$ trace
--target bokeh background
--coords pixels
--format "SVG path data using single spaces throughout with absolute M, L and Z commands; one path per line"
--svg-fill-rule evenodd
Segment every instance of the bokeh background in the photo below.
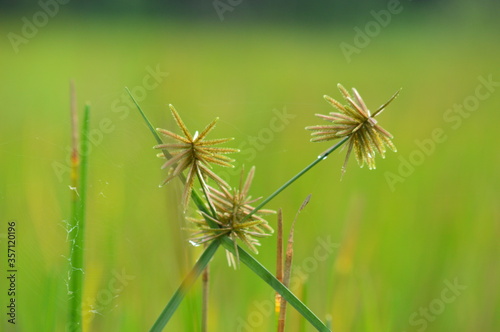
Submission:
M 321 96 L 340 97 L 335 84 L 356 87 L 372 110 L 380 106 L 400 87 L 404 90 L 378 119 L 394 136 L 398 152 L 377 160 L 377 170 L 360 169 L 352 158 L 342 182 L 339 175 L 346 151 L 334 153 L 269 204 L 272 209 L 284 208 L 286 231 L 303 199 L 311 193 L 311 202 L 301 214 L 295 230 L 294 289 L 321 319 L 331 319 L 334 331 L 496 331 L 500 329 L 499 262 L 500 253 L 498 241 L 500 233 L 498 124 L 500 120 L 500 31 L 497 1 L 272 1 L 136 1 L 0 1 L 0 253 L 1 331 L 63 331 L 66 323 L 68 254 L 67 227 L 71 194 L 68 167 L 70 142 L 69 81 L 74 79 L 80 112 L 88 101 L 92 108 L 84 308 L 86 331 L 147 331 L 200 253 L 200 248 L 191 247 L 179 203 L 182 189 L 178 181 L 158 189 L 165 175 L 153 150 L 154 139 L 124 92 L 125 85 L 131 89 L 155 126 L 176 130 L 167 106 L 173 103 L 191 130 L 200 130 L 215 117 L 221 118 L 212 137 L 235 137 L 232 146 L 241 148 L 234 171 L 215 169 L 235 185 L 241 168 L 257 167 L 252 196 L 267 196 L 327 148 L 329 143 L 310 143 L 305 126 L 322 123 L 313 114 L 333 111 Z M 228 268 L 222 249 L 212 260 L 209 331 L 273 331 L 277 322 L 271 307 L 274 292 L 244 266 L 237 270 Z M 18 314 L 15 328 L 7 323 L 6 243 L 7 223 L 14 219 L 18 226 Z M 200 283 L 196 284 L 167 327 L 167 331 L 195 331 L 200 329 Z M 263 240 L 258 259 L 272 271 L 275 265 L 275 237 Z M 313 331 L 291 307 L 288 314 L 288 331 Z

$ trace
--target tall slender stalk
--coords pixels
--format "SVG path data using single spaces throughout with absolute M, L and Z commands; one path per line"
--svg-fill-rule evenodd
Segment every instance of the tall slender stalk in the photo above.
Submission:
M 82 331 L 82 305 L 84 270 L 84 246 L 85 224 L 86 200 L 87 188 L 89 131 L 90 113 L 90 105 L 85 106 L 82 129 L 80 133 L 80 150 L 78 151 L 75 137 L 78 137 L 74 135 L 73 142 L 71 182 L 73 188 L 72 213 L 68 233 L 70 244 L 70 254 L 69 291 L 70 298 L 69 301 L 69 330 L 73 332 L 78 332 Z M 72 128 L 76 131 L 76 107 L 72 105 Z
M 202 312 L 201 331 L 203 332 L 207 332 L 208 330 L 208 307 L 209 289 L 209 285 L 210 267 L 208 263 L 207 265 L 203 272 L 202 279 Z
M 79 163 L 78 132 L 78 123 L 77 104 L 75 87 L 73 80 L 70 83 L 70 105 L 71 127 L 71 139 L 72 143 L 71 158 L 71 186 L 75 189 L 78 185 L 78 167 Z M 76 191 L 73 191 L 72 201 L 73 205 L 77 204 L 78 198 Z M 75 205 L 73 207 L 73 212 L 75 209 Z
M 207 332 L 208 328 L 208 308 L 209 286 L 209 264 L 207 263 L 202 275 L 202 307 L 201 328 L 201 332 Z M 206 199 L 208 205 L 210 209 L 211 215 L 212 217 L 216 218 L 216 212 L 214 207 L 209 196 L 203 179 L 200 173 L 197 171 L 197 176 L 201 187 Z M 207 246 L 205 243 L 205 249 Z
M 277 244 L 276 267 L 276 277 L 278 281 L 285 284 L 283 281 L 284 274 L 283 269 L 283 218 L 282 209 L 280 208 L 277 213 Z M 278 326 L 277 332 L 282 332 L 284 328 L 284 324 L 280 323 L 281 319 L 282 305 L 281 307 L 282 299 L 280 293 L 275 293 L 275 313 L 277 314 Z M 281 327 L 283 324 L 283 328 Z
M 281 281 L 287 288 L 289 285 L 291 275 L 293 255 L 293 247 L 295 226 L 298 216 L 308 203 L 311 197 L 311 194 L 309 194 L 304 201 L 297 212 L 291 226 L 289 235 L 287 243 L 286 256 L 285 261 L 284 274 Z M 286 306 L 287 302 L 282 298 L 280 299 L 279 308 L 278 327 L 277 332 L 285 332 L 286 312 Z
M 81 314 L 80 301 L 78 297 L 76 289 L 78 285 L 76 273 L 73 270 L 73 263 L 76 253 L 74 249 L 75 245 L 74 241 L 76 236 L 73 231 L 78 224 L 78 218 L 77 216 L 80 203 L 78 193 L 78 185 L 79 175 L 78 173 L 80 161 L 78 131 L 78 120 L 76 96 L 74 82 L 70 81 L 70 107 L 71 129 L 71 140 L 72 142 L 71 157 L 70 187 L 72 188 L 71 197 L 71 217 L 68 228 L 70 243 L 70 269 L 68 275 L 68 291 L 70 295 L 69 304 L 69 331 L 81 331 Z

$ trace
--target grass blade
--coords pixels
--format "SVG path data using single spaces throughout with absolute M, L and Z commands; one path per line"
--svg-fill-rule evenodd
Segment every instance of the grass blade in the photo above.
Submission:
M 280 208 L 277 214 L 277 244 L 276 267 L 276 277 L 278 281 L 283 282 L 283 229 L 282 224 L 283 226 L 283 220 L 282 209 Z M 281 302 L 281 297 L 279 293 L 276 293 L 275 298 L 275 311 L 279 317 L 281 310 L 280 306 Z
M 137 102 L 128 88 L 126 87 L 125 89 L 133 101 L 144 120 L 149 129 L 159 144 L 163 143 L 160 136 L 154 128 L 149 120 Z M 171 158 L 171 155 L 165 150 L 161 150 L 165 153 L 166 151 L 166 157 Z
M 74 179 L 72 180 L 76 186 L 74 186 L 72 213 L 68 234 L 70 243 L 70 262 L 69 287 L 68 291 L 70 295 L 69 305 L 70 323 L 69 330 L 73 332 L 78 332 L 82 330 L 82 302 L 83 290 L 84 268 L 84 245 L 85 223 L 87 183 L 88 165 L 89 130 L 90 114 L 90 106 L 86 105 L 84 113 L 83 123 L 80 138 L 81 143 L 80 152 L 75 155 L 72 164 Z M 79 167 L 79 174 L 77 170 Z
M 286 257 L 285 261 L 284 276 L 282 282 L 288 288 L 291 275 L 292 262 L 293 258 L 293 252 L 294 234 L 295 226 L 298 216 L 308 203 L 311 197 L 311 194 L 309 194 L 304 201 L 297 212 L 295 217 L 292 223 L 287 243 Z M 286 306 L 287 302 L 282 297 L 280 307 L 278 323 L 278 332 L 283 332 L 285 328 L 286 310 Z
M 203 272 L 202 279 L 202 310 L 201 327 L 201 331 L 203 332 L 207 332 L 208 330 L 208 308 L 209 286 L 209 282 L 210 268 L 208 264 L 207 265 Z

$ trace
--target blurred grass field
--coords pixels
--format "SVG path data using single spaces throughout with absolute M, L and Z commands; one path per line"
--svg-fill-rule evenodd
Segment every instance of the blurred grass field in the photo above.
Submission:
M 0 170 L 1 252 L 5 252 L 7 220 L 18 221 L 18 323 L 15 331 L 63 331 L 66 321 L 68 250 L 65 221 L 70 213 L 69 173 L 53 166 L 67 164 L 70 142 L 69 79 L 76 83 L 80 111 L 87 100 L 91 103 L 94 146 L 91 150 L 85 281 L 86 330 L 91 331 L 147 331 L 201 251 L 189 245 L 179 204 L 180 182 L 157 188 L 165 176 L 152 148 L 155 142 L 135 109 L 122 100 L 125 85 L 132 89 L 142 86 L 149 67 L 169 74 L 139 102 L 155 126 L 176 130 L 166 105 L 174 104 L 191 131 L 200 130 L 215 117 L 221 117 L 212 137 L 236 137 L 232 146 L 244 148 L 235 164 L 257 167 L 252 196 L 267 196 L 330 146 L 311 142 L 304 126 L 322 123 L 313 114 L 333 111 L 321 96 L 340 97 L 335 85 L 356 86 L 371 110 L 377 108 L 402 86 L 401 94 L 378 119 L 394 136 L 398 152 L 377 160 L 377 170 L 360 169 L 352 158 L 342 182 L 339 175 L 346 151 L 336 152 L 268 205 L 274 209 L 283 208 L 287 230 L 299 206 L 310 192 L 313 198 L 298 220 L 295 237 L 295 267 L 308 278 L 294 289 L 320 318 L 332 317 L 334 331 L 494 331 L 500 329 L 500 297 L 498 293 L 500 223 L 497 126 L 500 119 L 500 94 L 498 88 L 461 122 L 457 130 L 442 118 L 447 110 L 475 93 L 480 75 L 500 82 L 498 27 L 442 26 L 438 21 L 405 23 L 399 20 L 386 28 L 347 63 L 338 46 L 343 41 L 352 43 L 354 32 L 351 26 L 298 28 L 292 26 L 239 24 L 233 25 L 131 20 L 90 21 L 67 18 L 49 24 L 15 55 L 6 38 L 0 40 L 2 117 L 0 135 Z M 222 249 L 211 263 L 210 331 L 250 331 L 242 322 L 258 331 L 274 331 L 276 319 L 267 304 L 274 299 L 270 288 L 243 266 L 235 271 L 227 267 Z M 387 171 L 397 174 L 401 161 L 418 148 L 415 141 L 429 139 L 434 128 L 441 128 L 447 138 L 392 190 L 386 179 Z M 167 327 L 167 331 L 196 331 L 200 323 L 200 287 L 198 282 Z M 275 238 L 265 239 L 258 258 L 272 271 L 275 263 Z M 329 240 L 337 246 L 324 260 L 312 262 L 319 242 Z M 444 288 L 455 281 L 467 287 L 448 304 L 442 298 Z M 287 331 L 300 331 L 300 316 L 290 307 Z M 291 115 L 280 132 L 271 132 L 273 119 L 284 112 Z M 20 25 L 18 20 L 0 20 L 2 35 Z M 3 276 L 0 283 L 0 302 L 5 309 L 7 284 Z M 13 331 L 4 317 L 0 323 L 2 330 Z M 235 185 L 239 176 L 222 170 Z M 430 308 L 432 320 L 420 312 L 421 308 Z M 2 276 L 5 258 L 1 256 Z

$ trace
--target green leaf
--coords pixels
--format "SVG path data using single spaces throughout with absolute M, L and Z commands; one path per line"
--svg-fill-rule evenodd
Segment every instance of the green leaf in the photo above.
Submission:
M 90 106 L 86 105 L 84 112 L 83 123 L 80 135 L 80 140 L 81 144 L 78 159 L 73 161 L 73 171 L 75 175 L 74 182 L 76 193 L 73 197 L 72 208 L 72 216 L 70 222 L 68 233 L 70 244 L 70 274 L 68 290 L 70 295 L 69 304 L 69 325 L 68 330 L 72 332 L 78 332 L 82 330 L 82 304 L 83 290 L 84 268 L 84 248 L 85 220 L 87 189 L 88 159 L 90 111 Z

